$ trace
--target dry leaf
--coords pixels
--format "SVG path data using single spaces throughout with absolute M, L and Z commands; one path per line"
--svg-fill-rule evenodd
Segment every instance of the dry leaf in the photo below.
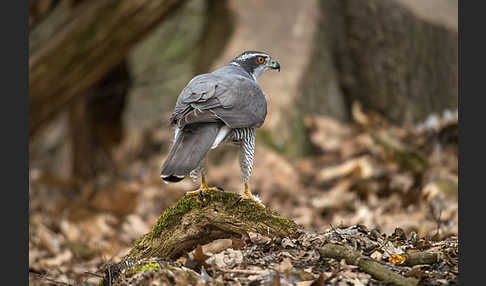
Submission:
M 394 254 L 389 258 L 389 262 L 393 264 L 399 264 L 403 263 L 406 259 L 407 256 L 404 254 Z
M 296 286 L 309 286 L 313 284 L 314 282 L 314 280 L 311 280 L 307 281 L 301 281 L 296 283 Z
M 236 238 L 232 237 L 231 239 L 232 243 L 231 247 L 236 250 L 240 249 L 246 245 L 246 244 L 243 240 Z
M 379 251 L 375 250 L 370 256 L 372 258 L 378 261 L 381 261 L 383 256 L 383 254 Z
M 43 225 L 39 224 L 38 228 L 41 245 L 42 245 L 47 248 L 50 252 L 54 253 L 58 253 L 60 250 L 60 242 L 59 240 L 53 232 Z
M 199 265 L 204 266 L 207 268 L 211 267 L 211 265 L 206 263 L 206 260 L 211 257 L 205 254 L 204 253 L 202 247 L 198 244 L 195 250 L 194 255 L 194 259 Z
M 71 260 L 72 256 L 72 255 L 71 251 L 67 250 L 64 250 L 64 251 L 52 258 L 48 259 L 44 259 L 40 261 L 41 265 L 45 265 L 47 267 L 52 267 L 56 266 L 57 267 L 70 260 Z
M 215 254 L 220 252 L 232 246 L 232 240 L 230 239 L 218 239 L 202 246 L 202 249 L 204 253 L 210 253 Z
M 291 262 L 289 258 L 285 257 L 279 265 L 279 271 L 283 273 L 284 274 L 286 278 L 288 278 L 293 267 Z

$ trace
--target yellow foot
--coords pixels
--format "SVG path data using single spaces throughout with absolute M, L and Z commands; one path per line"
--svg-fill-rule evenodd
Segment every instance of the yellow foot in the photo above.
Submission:
M 210 187 L 206 184 L 205 175 L 202 175 L 201 180 L 201 184 L 198 190 L 187 192 L 183 195 L 193 195 L 198 194 L 201 198 L 204 192 L 213 191 L 223 191 L 223 189 L 218 187 Z
M 185 193 L 185 195 L 200 195 L 202 193 L 212 191 L 222 191 L 224 190 L 218 187 L 201 186 L 200 188 L 194 191 L 190 191 Z
M 242 199 L 250 200 L 254 202 L 258 205 L 263 208 L 265 208 L 265 206 L 258 197 L 253 196 L 249 188 L 247 183 L 245 183 L 245 188 L 244 192 L 241 196 L 240 199 L 237 200 L 237 202 Z

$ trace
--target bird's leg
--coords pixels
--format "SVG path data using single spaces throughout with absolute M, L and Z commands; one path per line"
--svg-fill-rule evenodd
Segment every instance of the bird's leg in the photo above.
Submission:
M 241 197 L 236 203 L 240 200 L 243 199 L 251 200 L 255 202 L 258 205 L 264 208 L 265 208 L 265 206 L 260 200 L 255 198 L 252 194 L 249 187 L 248 182 L 245 182 L 244 185 L 245 188 L 243 193 L 241 196 Z
M 200 195 L 205 192 L 210 191 L 221 191 L 223 190 L 217 187 L 209 187 L 206 182 L 204 173 L 201 176 L 201 183 L 200 188 L 194 191 L 187 192 L 184 194 L 189 195 L 196 194 Z
M 199 189 L 199 191 L 220 191 L 221 189 L 217 187 L 209 187 L 206 183 L 205 176 L 203 173 L 201 180 L 201 185 Z
M 241 138 L 239 158 L 239 162 L 242 176 L 244 183 L 244 191 L 242 195 L 235 202 L 235 204 L 244 199 L 251 200 L 262 207 L 266 207 L 259 198 L 255 198 L 252 194 L 249 187 L 248 183 L 251 175 L 253 164 L 254 153 L 255 139 L 255 128 L 247 128 L 245 129 L 239 129 L 237 132 Z

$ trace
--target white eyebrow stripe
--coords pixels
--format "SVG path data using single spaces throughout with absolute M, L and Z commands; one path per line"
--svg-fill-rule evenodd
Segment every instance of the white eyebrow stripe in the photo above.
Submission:
M 247 60 L 245 59 L 250 58 L 256 56 L 262 56 L 267 57 L 267 55 L 266 54 L 258 53 L 252 53 L 248 54 L 244 54 L 238 57 L 237 59 L 240 60 Z

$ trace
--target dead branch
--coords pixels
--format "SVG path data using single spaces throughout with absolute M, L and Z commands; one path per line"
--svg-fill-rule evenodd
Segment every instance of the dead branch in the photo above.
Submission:
M 318 250 L 322 257 L 338 259 L 338 260 L 345 259 L 346 263 L 359 266 L 358 267 L 363 271 L 371 275 L 375 278 L 379 280 L 401 286 L 414 286 L 418 284 L 418 280 L 414 278 L 408 278 L 403 276 L 388 269 L 377 261 L 371 258 L 363 256 L 358 252 L 348 247 L 330 243 L 328 243 Z
M 413 253 L 410 253 L 405 256 L 407 258 L 401 263 L 404 265 L 411 266 L 425 264 L 433 264 L 439 262 L 441 255 L 439 252 L 417 252 Z

